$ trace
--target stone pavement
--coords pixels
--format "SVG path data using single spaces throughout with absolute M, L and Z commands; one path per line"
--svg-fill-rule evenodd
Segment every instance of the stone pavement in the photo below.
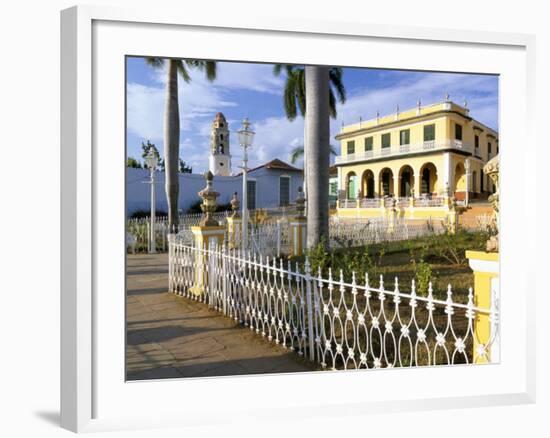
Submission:
M 168 254 L 140 254 L 127 256 L 127 337 L 126 360 L 128 380 L 237 375 L 264 373 L 296 372 L 314 370 L 313 366 L 293 352 L 268 341 L 225 316 L 210 309 L 204 304 L 173 295 L 167 292 L 168 278 Z

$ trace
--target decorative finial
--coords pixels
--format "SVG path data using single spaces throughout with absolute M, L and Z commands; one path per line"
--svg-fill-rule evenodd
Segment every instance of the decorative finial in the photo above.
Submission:
M 448 102 L 450 101 L 450 96 L 448 92 L 447 92 L 445 96 L 445 101 Z
M 359 127 L 361 127 L 362 121 L 362 116 L 359 116 Z
M 467 108 L 468 104 L 467 100 L 466 99 L 465 97 L 463 104 L 464 108 Z
M 214 176 L 210 170 L 204 174 L 206 181 L 206 187 L 197 194 L 203 199 L 203 203 L 201 205 L 201 209 L 203 212 L 205 214 L 200 223 L 201 226 L 218 226 L 219 224 L 216 220 L 212 218 L 212 214 L 217 210 L 217 204 L 216 200 L 219 195 L 220 194 L 213 189 L 213 182 Z
M 422 99 L 418 98 L 417 103 L 418 108 L 422 107 L 421 106 L 421 100 Z
M 234 192 L 234 193 L 230 202 L 231 207 L 232 211 L 232 217 L 234 218 L 238 218 L 239 216 L 239 209 L 240 203 L 237 196 L 237 192 Z
M 296 199 L 297 218 L 302 218 L 304 217 L 305 207 L 305 203 L 306 201 L 303 192 L 302 187 L 298 187 L 298 195 Z

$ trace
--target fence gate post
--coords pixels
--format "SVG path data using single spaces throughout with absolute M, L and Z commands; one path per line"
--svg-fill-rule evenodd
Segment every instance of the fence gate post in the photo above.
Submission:
M 473 363 L 489 363 L 497 361 L 499 358 L 498 346 L 495 342 L 495 338 L 498 332 L 498 315 L 497 311 L 499 271 L 499 253 L 495 252 L 475 251 L 465 251 L 470 266 L 474 273 L 474 306 L 492 310 L 488 314 L 480 313 L 476 314 L 473 331 L 474 339 Z M 496 351 L 492 350 L 496 347 Z
M 305 270 L 306 292 L 306 310 L 308 322 L 308 331 L 309 353 L 309 357 L 312 362 L 315 358 L 314 342 L 315 342 L 314 336 L 313 325 L 313 310 L 311 269 L 309 260 L 306 256 L 305 265 Z
M 281 251 L 281 226 L 280 219 L 276 221 L 277 239 L 277 257 L 280 257 Z
M 223 301 L 222 306 L 224 315 L 227 315 L 227 284 L 228 280 L 227 263 L 227 250 L 225 246 L 222 249 L 221 258 L 222 256 L 222 299 Z

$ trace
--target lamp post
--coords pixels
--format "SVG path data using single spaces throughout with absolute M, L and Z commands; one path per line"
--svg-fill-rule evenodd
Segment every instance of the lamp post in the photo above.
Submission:
M 151 202 L 150 233 L 149 239 L 150 243 L 149 249 L 149 253 L 153 254 L 156 253 L 155 228 L 155 171 L 158 164 L 158 158 L 153 149 L 154 148 L 150 148 L 149 152 L 145 158 L 145 163 L 150 171 L 150 180 L 149 182 L 151 186 Z
M 250 123 L 247 117 L 242 121 L 242 127 L 238 132 L 239 143 L 243 149 L 243 183 L 242 206 L 242 236 L 243 248 L 248 249 L 248 211 L 247 188 L 247 170 L 248 172 L 247 164 L 248 160 L 247 149 L 252 146 L 253 139 L 255 134 L 250 128 Z

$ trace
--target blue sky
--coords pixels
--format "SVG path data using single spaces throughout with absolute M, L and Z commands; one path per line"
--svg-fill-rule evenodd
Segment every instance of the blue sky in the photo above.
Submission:
M 244 117 L 249 117 L 256 133 L 254 144 L 250 153 L 250 168 L 276 158 L 289 162 L 289 153 L 294 146 L 303 144 L 303 121 L 301 117 L 291 122 L 286 119 L 283 106 L 284 73 L 279 77 L 273 76 L 273 64 L 218 62 L 217 80 L 211 83 L 207 81 L 201 72 L 193 71 L 190 84 L 180 80 L 179 95 L 181 124 L 180 143 L 180 157 L 193 167 L 193 172 L 198 173 L 205 171 L 208 165 L 209 137 L 211 122 L 216 112 L 221 111 L 225 115 L 232 133 L 230 146 L 233 159 L 233 172 L 238 171 L 242 152 L 233 133 L 238 130 Z M 494 129 L 498 129 L 498 77 L 486 75 L 443 73 L 357 68 L 344 68 L 343 80 L 347 91 L 347 102 L 338 106 L 338 118 L 331 121 L 331 143 L 338 145 L 334 138 L 342 123 L 349 124 L 375 117 L 377 109 L 383 115 L 393 113 L 397 105 L 403 110 L 414 107 L 419 98 L 424 105 L 440 101 L 449 93 L 451 99 L 460 104 L 467 100 L 471 116 Z M 154 143 L 163 156 L 163 121 L 165 70 L 152 68 L 146 64 L 144 58 L 128 57 L 127 62 L 127 154 L 141 160 L 141 142 L 148 140 Z

